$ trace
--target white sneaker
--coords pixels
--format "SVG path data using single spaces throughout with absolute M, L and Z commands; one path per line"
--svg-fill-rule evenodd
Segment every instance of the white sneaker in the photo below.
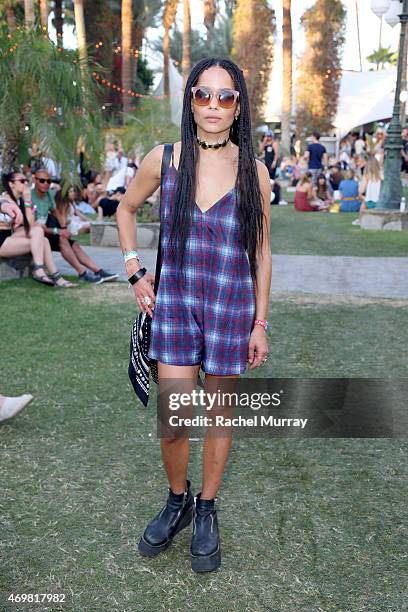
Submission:
M 361 225 L 361 223 L 359 219 L 354 219 L 356 220 L 352 221 L 352 225 L 357 226 Z
M 6 397 L 3 404 L 0 408 L 0 421 L 8 419 L 14 416 L 20 412 L 26 406 L 33 400 L 33 396 L 28 394 L 23 395 L 18 397 Z
M 280 206 L 284 206 L 288 205 L 288 202 L 284 200 L 280 200 L 279 204 Z

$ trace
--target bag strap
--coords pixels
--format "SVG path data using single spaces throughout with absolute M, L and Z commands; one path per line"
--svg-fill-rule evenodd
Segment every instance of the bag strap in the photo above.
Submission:
M 172 158 L 174 145 L 171 143 L 164 144 L 164 149 L 162 158 L 161 171 L 160 196 L 160 201 L 159 214 L 161 219 L 162 196 L 163 186 L 163 179 L 166 172 L 170 164 L 171 158 Z M 162 263 L 161 240 L 161 225 L 160 223 L 159 239 L 158 246 L 158 250 L 156 262 L 154 290 L 155 295 L 158 289 L 161 270 Z

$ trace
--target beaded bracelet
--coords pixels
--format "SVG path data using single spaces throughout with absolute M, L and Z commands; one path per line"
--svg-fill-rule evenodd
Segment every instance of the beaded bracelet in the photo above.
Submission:
M 265 331 L 267 331 L 269 327 L 269 324 L 267 320 L 255 320 L 254 325 L 262 325 L 260 326 L 264 327 Z

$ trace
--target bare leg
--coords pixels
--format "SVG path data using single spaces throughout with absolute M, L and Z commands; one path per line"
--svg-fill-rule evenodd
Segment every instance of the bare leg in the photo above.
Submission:
M 60 245 L 61 253 L 65 260 L 76 270 L 78 274 L 82 274 L 86 272 L 86 268 L 81 264 L 71 246 L 66 238 L 60 237 Z
M 5 240 L 0 248 L 0 257 L 4 257 L 6 258 L 26 254 L 31 252 L 31 246 L 30 239 L 23 234 L 18 236 L 15 232 L 13 235 L 9 237 Z
M 367 211 L 367 206 L 365 202 L 363 202 L 360 207 L 359 216 L 358 218 L 360 222 L 362 221 L 363 213 L 366 209 Z
M 212 427 L 207 429 L 203 447 L 203 474 L 201 500 L 210 500 L 215 498 L 219 490 L 232 441 L 232 428 L 225 427 L 221 428 Z M 213 376 L 206 373 L 205 387 L 206 393 L 215 393 L 218 389 L 232 392 L 239 376 Z M 228 408 L 221 407 L 219 414 L 224 414 Z M 213 410 L 213 417 L 217 413 L 217 409 Z
M 161 439 L 161 448 L 162 458 L 171 490 L 176 494 L 184 493 L 185 489 L 187 476 L 189 455 L 189 440 L 188 435 L 183 437 L 167 437 Z M 199 370 L 199 365 L 187 366 L 172 366 L 158 362 L 160 392 L 162 392 L 162 385 L 166 384 L 166 379 L 179 379 L 183 381 L 182 388 L 182 392 L 186 392 L 186 387 L 190 387 L 191 390 L 195 389 Z
M 55 274 L 58 270 L 53 258 L 51 247 L 48 240 L 44 235 L 44 261 L 48 271 L 52 274 Z M 63 286 L 68 282 L 61 276 L 58 280 L 54 281 L 58 285 Z
M 97 209 L 97 220 L 102 221 L 103 221 L 103 211 L 102 207 L 98 206 Z
M 98 272 L 101 268 L 101 266 L 99 266 L 87 255 L 85 251 L 78 243 L 79 242 L 74 242 L 72 249 L 76 257 L 83 266 L 85 266 L 94 272 Z

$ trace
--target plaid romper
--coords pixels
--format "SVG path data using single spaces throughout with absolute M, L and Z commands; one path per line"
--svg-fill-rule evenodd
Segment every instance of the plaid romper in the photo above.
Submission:
M 246 370 L 250 335 L 254 325 L 255 315 L 255 293 L 247 254 L 240 243 L 240 226 L 236 204 L 237 195 L 234 187 L 203 213 L 196 203 L 193 214 L 191 232 L 186 244 L 184 276 L 176 277 L 176 265 L 171 259 L 168 248 L 175 188 L 178 172 L 173 163 L 167 170 L 163 179 L 161 206 L 161 234 L 162 266 L 151 327 L 149 357 L 170 365 L 187 365 L 200 364 L 204 372 L 215 375 L 226 375 L 241 374 Z

